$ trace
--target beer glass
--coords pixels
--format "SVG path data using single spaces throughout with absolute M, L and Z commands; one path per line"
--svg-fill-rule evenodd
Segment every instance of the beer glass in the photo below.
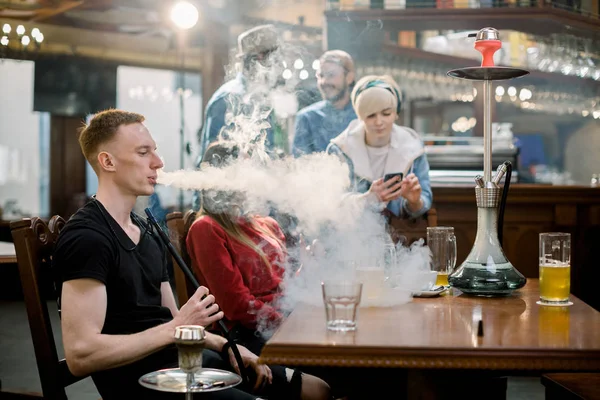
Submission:
M 552 232 L 550 233 L 540 233 L 539 238 L 539 277 L 540 299 L 537 304 L 544 305 L 552 305 L 561 306 L 573 304 L 569 302 L 570 288 L 570 259 L 571 235 L 568 233 Z
M 432 254 L 431 270 L 438 272 L 435 286 L 449 286 L 448 275 L 452 273 L 456 265 L 457 257 L 456 244 L 456 240 L 453 227 L 427 227 L 427 244 Z

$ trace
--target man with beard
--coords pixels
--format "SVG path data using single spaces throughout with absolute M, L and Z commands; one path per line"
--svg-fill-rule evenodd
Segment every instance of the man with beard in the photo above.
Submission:
M 350 101 L 350 94 L 355 81 L 355 73 L 353 60 L 349 54 L 341 50 L 332 50 L 324 53 L 320 58 L 320 66 L 316 74 L 318 87 L 324 100 L 306 107 L 297 113 L 295 127 L 295 133 L 292 150 L 293 155 L 297 157 L 306 154 L 325 151 L 331 139 L 336 137 L 345 130 L 351 121 L 357 118 L 354 110 Z
M 274 132 L 275 120 L 269 98 L 269 93 L 275 86 L 280 74 L 275 62 L 274 53 L 280 48 L 276 30 L 273 25 L 261 25 L 241 33 L 238 37 L 238 52 L 236 56 L 239 60 L 241 69 L 235 78 L 223 84 L 213 95 L 207 103 L 204 122 L 200 136 L 200 156 L 197 165 L 210 144 L 216 141 L 221 133 L 225 139 L 241 139 L 229 137 L 228 133 L 238 128 L 241 123 L 240 116 L 246 121 L 251 121 L 253 127 L 259 127 L 266 136 L 265 147 L 272 150 L 274 143 Z M 263 136 L 250 138 L 244 135 L 244 140 L 259 143 Z

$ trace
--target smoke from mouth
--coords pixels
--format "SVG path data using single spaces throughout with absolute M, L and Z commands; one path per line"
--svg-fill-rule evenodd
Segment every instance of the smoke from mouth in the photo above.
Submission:
M 299 229 L 308 235 L 317 235 L 324 224 L 334 224 L 342 226 L 348 226 L 353 223 L 353 207 L 341 201 L 349 186 L 348 166 L 335 157 L 320 153 L 308 155 L 300 158 L 290 158 L 271 160 L 262 155 L 259 149 L 253 148 L 252 157 L 245 159 L 239 159 L 224 168 L 207 167 L 197 171 L 158 172 L 158 183 L 186 190 L 210 190 L 234 192 L 243 192 L 245 196 L 244 212 L 268 215 L 271 208 L 275 208 L 281 212 L 295 216 L 299 220 Z

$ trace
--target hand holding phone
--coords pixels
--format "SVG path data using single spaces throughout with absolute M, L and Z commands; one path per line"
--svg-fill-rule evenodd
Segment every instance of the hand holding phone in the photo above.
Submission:
M 403 178 L 403 173 L 401 172 L 397 172 L 399 173 L 393 173 L 385 174 L 384 178 L 384 182 L 386 182 L 391 179 L 397 176 L 401 177 L 400 178 L 398 182 L 401 182 Z

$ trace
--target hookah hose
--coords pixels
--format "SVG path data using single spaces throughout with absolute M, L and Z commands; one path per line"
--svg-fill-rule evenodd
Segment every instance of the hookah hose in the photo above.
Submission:
M 503 163 L 506 167 L 506 173 L 505 182 L 502 194 L 498 215 L 497 228 L 498 226 L 498 237 L 501 247 L 503 243 L 503 228 L 504 214 L 506 202 L 507 197 L 512 173 L 512 165 L 510 161 L 506 161 Z
M 172 244 L 169 238 L 160 226 L 150 209 L 146 207 L 145 212 L 148 217 L 148 220 L 158 233 L 163 243 L 168 249 L 171 254 L 175 259 L 177 263 L 195 289 L 200 287 L 199 283 L 187 265 Z M 244 365 L 238 348 L 229 330 L 221 319 L 217 322 L 227 341 L 228 345 L 231 349 L 234 355 L 238 365 L 243 382 L 247 384 L 250 384 L 249 378 L 244 368 Z M 201 298 L 206 298 L 206 295 Z

